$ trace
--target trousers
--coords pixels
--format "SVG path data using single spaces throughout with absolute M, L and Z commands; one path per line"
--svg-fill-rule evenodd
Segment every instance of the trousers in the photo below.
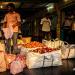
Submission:
M 10 53 L 12 52 L 12 49 L 14 53 L 17 49 L 17 45 L 16 47 L 17 41 L 18 32 L 14 32 L 12 38 L 7 39 L 5 40 L 6 42 L 5 43 L 7 52 Z M 12 40 L 13 45 L 12 47 L 11 42 Z

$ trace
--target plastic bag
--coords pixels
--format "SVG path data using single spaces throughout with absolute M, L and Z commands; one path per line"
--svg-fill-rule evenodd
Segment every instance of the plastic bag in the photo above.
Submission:
M 18 54 L 16 58 L 17 61 L 21 61 L 20 62 L 23 68 L 27 67 L 26 66 L 26 57 L 24 55 Z
M 33 52 L 28 52 L 27 55 L 26 60 L 26 64 L 29 69 L 34 68 L 46 67 L 51 66 L 58 66 L 62 65 L 61 56 L 61 50 L 58 50 L 54 51 L 41 54 Z
M 13 30 L 12 26 L 7 27 L 9 28 L 3 28 L 4 35 L 6 39 L 7 39 L 11 38 L 13 34 Z
M 62 59 L 66 59 L 75 58 L 75 45 L 69 44 L 67 43 L 63 45 L 61 49 L 62 51 Z
M 15 74 L 19 73 L 23 71 L 23 68 L 21 62 L 17 60 L 16 60 L 12 62 L 10 66 L 10 72 L 11 74 Z
M 58 48 L 62 46 L 63 42 L 64 41 L 59 40 L 55 40 L 51 41 L 50 39 L 50 41 L 44 40 L 42 40 L 42 43 L 46 45 L 47 47 L 54 48 Z
M 5 54 L 6 63 L 7 67 L 8 70 L 10 67 L 11 62 L 12 62 L 16 59 L 16 55 L 14 54 Z

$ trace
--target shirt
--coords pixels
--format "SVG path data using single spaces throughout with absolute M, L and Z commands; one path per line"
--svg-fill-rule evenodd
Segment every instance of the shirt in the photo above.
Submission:
M 42 24 L 42 31 L 50 31 L 51 22 L 49 18 L 48 19 L 44 18 L 42 20 L 41 18 L 41 23 L 39 24 Z
M 64 26 L 71 26 L 71 21 L 67 20 L 66 19 Z
M 21 19 L 19 14 L 14 11 L 13 13 L 7 13 L 4 18 L 4 22 L 8 23 L 7 24 L 7 26 L 8 28 L 11 24 L 11 26 L 15 25 L 15 27 L 13 28 L 13 32 L 18 32 L 18 25 L 16 25 L 18 22 L 21 22 Z
M 72 26 L 72 30 L 74 30 L 75 32 L 75 21 Z

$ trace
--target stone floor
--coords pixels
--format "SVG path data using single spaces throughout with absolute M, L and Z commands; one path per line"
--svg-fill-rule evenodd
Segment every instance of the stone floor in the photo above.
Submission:
M 69 60 L 62 60 L 63 64 L 62 66 L 54 67 L 41 68 L 35 69 L 30 69 L 30 70 L 27 68 L 25 68 L 23 72 L 15 75 L 75 75 L 75 59 L 71 59 Z M 11 71 L 5 71 L 7 72 L 0 73 L 0 75 L 11 75 L 10 72 Z M 73 69 L 74 67 L 74 71 Z

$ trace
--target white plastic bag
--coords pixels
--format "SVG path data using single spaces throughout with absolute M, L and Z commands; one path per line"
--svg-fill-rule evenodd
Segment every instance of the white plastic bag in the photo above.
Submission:
M 61 54 L 61 50 L 56 50 L 58 51 L 54 51 L 50 54 L 52 54 L 52 58 L 53 60 L 52 59 L 53 64 L 51 65 L 56 66 L 62 65 Z
M 7 27 L 9 28 L 3 28 L 4 35 L 6 39 L 7 39 L 11 38 L 13 34 L 13 30 L 12 26 Z
M 26 63 L 26 64 L 29 69 L 34 68 L 39 68 L 43 66 L 43 59 L 44 59 L 43 55 L 42 55 L 38 53 L 30 52 L 27 54 Z
M 46 67 L 51 66 L 57 66 L 62 65 L 61 56 L 61 50 L 56 50 L 58 51 L 49 52 L 41 54 L 33 52 L 29 52 L 27 53 L 26 64 L 29 69 L 34 68 Z
M 26 57 L 24 55 L 18 54 L 16 58 L 17 61 L 21 61 L 20 62 L 23 68 L 27 67 L 26 66 Z
M 64 59 L 75 58 L 75 45 L 64 45 L 62 48 L 62 59 Z
M 47 53 L 44 53 L 43 66 L 44 67 L 48 67 L 53 65 L 52 58 L 53 60 L 51 53 L 51 52 Z
M 44 40 L 42 40 L 42 43 L 46 45 L 47 47 L 54 48 L 58 48 L 62 46 L 63 42 L 64 41 L 59 40 L 55 40 L 51 41 L 50 39 L 50 41 Z

